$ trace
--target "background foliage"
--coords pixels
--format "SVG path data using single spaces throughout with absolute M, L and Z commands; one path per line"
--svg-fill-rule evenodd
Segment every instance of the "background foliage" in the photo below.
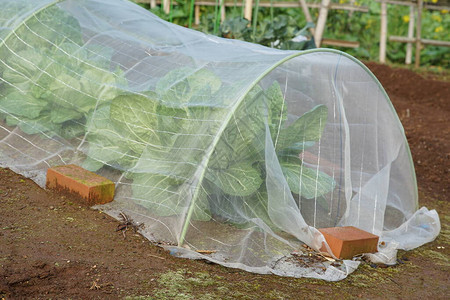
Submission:
M 202 6 L 200 10 L 200 24 L 192 27 L 206 33 L 258 43 L 266 46 L 284 49 L 295 49 L 299 50 L 312 47 L 312 43 L 306 43 L 295 37 L 301 35 L 309 36 L 307 30 L 300 30 L 308 25 L 300 8 L 271 8 L 261 7 L 257 8 L 257 16 L 256 23 L 251 24 L 248 20 L 244 19 L 242 7 L 226 7 L 226 20 L 220 25 L 220 7 L 208 7 Z M 324 38 L 337 39 L 360 42 L 360 47 L 355 49 L 332 47 L 346 52 L 361 59 L 378 60 L 379 52 L 380 14 L 380 3 L 370 0 L 353 1 L 355 5 L 366 6 L 370 9 L 368 13 L 339 10 L 330 10 L 328 15 L 327 24 L 324 34 Z M 424 10 L 422 20 L 422 38 L 450 41 L 450 13 L 446 10 Z M 407 36 L 409 16 L 409 7 L 396 5 L 388 5 L 388 35 Z M 183 26 L 189 27 L 190 0 L 173 0 L 171 13 L 166 15 L 160 5 L 150 10 L 161 18 Z M 450 68 L 450 47 L 424 46 L 421 55 L 421 65 L 434 65 L 440 68 Z M 387 48 L 387 59 L 392 62 L 403 63 L 406 55 L 406 44 L 388 41 Z M 427 0 L 426 2 L 438 5 L 450 5 L 449 1 Z M 315 20 L 318 15 L 318 9 L 309 9 Z M 350 3 L 350 0 L 333 0 L 332 2 L 341 4 Z M 150 9 L 149 4 L 139 4 L 145 8 Z

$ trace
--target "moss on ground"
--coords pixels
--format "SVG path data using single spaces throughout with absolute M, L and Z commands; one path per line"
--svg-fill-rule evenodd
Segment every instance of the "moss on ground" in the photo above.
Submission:
M 417 252 L 416 255 L 426 258 L 430 259 L 437 265 L 446 267 L 450 267 L 450 260 L 449 256 L 444 253 L 429 249 L 425 249 Z
M 428 259 L 438 266 L 442 266 L 446 268 L 450 267 L 450 257 L 449 253 L 450 243 L 450 216 L 441 213 L 440 217 L 441 225 L 441 229 L 440 233 L 434 242 L 423 246 L 413 251 L 414 256 Z
M 174 271 L 169 271 L 160 275 L 158 281 L 159 287 L 155 293 L 151 296 L 138 296 L 128 297 L 125 299 L 132 300 L 163 299 L 171 299 L 182 300 L 189 299 L 210 300 L 223 296 L 230 291 L 230 287 L 220 281 L 224 279 L 219 276 L 212 276 L 206 272 L 192 272 L 185 269 L 181 269 Z M 204 289 L 208 287 L 213 287 L 210 289 Z
M 127 300 L 135 300 L 174 299 L 178 300 L 193 299 L 205 300 L 214 299 L 238 299 L 247 300 L 255 299 L 255 293 L 264 299 L 290 299 L 285 297 L 277 290 L 272 289 L 270 290 L 264 289 L 258 281 L 244 281 L 232 283 L 225 281 L 225 278 L 215 275 L 211 275 L 206 272 L 191 272 L 184 268 L 173 271 L 169 271 L 160 275 L 157 281 L 158 287 L 152 295 L 143 295 L 126 297 Z
M 450 216 L 446 215 L 442 215 L 441 217 L 440 215 L 441 221 L 441 230 L 440 234 L 437 239 L 439 241 L 440 241 L 448 246 L 450 246 Z

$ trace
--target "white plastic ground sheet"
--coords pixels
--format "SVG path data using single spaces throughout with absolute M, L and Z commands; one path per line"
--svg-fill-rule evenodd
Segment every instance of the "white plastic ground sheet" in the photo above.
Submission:
M 0 25 L 0 166 L 10 168 L 44 186 L 47 168 L 58 165 L 76 164 L 113 180 L 116 185 L 115 201 L 99 208 L 117 217 L 121 211 L 137 223 L 145 223 L 142 232 L 148 239 L 168 248 L 175 256 L 206 259 L 227 266 L 258 273 L 339 280 L 344 278 L 357 267 L 358 262 L 349 260 L 341 262 L 319 261 L 302 255 L 304 243 L 318 251 L 324 240 L 317 228 L 351 225 L 380 236 L 393 249 L 411 249 L 433 240 L 441 229 L 436 211 L 419 210 L 415 173 L 404 131 L 384 90 L 374 76 L 357 60 L 342 52 L 320 49 L 301 52 L 276 50 L 244 42 L 214 37 L 165 22 L 131 2 L 118 0 L 39 1 L 1 0 Z

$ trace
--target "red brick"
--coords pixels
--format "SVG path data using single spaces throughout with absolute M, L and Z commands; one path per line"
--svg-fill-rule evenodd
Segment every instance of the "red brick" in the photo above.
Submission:
M 358 254 L 377 252 L 378 241 L 379 237 L 370 233 L 352 226 L 345 227 L 320 228 L 319 230 L 324 236 L 334 255 L 341 259 L 349 259 Z M 325 252 L 327 251 L 324 245 L 320 250 Z
M 107 203 L 112 201 L 114 197 L 114 191 L 115 187 L 113 182 L 103 177 L 82 168 L 76 165 L 66 165 L 62 166 L 58 166 L 48 169 L 47 174 L 46 187 L 49 189 L 54 189 L 63 191 L 81 197 L 89 205 L 102 204 Z

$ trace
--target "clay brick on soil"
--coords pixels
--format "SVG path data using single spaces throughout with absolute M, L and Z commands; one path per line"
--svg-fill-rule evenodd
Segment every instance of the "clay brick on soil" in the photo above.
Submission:
M 76 165 L 65 165 L 63 166 L 57 166 L 48 169 L 47 174 L 46 187 L 49 189 L 54 189 L 70 193 L 80 197 L 85 200 L 88 205 L 102 204 L 107 203 L 112 201 L 114 197 L 114 189 L 115 187 L 113 182 L 103 177 L 82 168 Z
M 377 246 L 379 237 L 370 233 L 352 226 L 347 226 L 345 227 L 341 227 L 321 228 L 319 230 L 324 236 L 334 255 L 339 258 L 344 259 L 349 259 L 358 254 L 377 252 Z M 326 252 L 325 246 L 321 248 L 322 251 Z

